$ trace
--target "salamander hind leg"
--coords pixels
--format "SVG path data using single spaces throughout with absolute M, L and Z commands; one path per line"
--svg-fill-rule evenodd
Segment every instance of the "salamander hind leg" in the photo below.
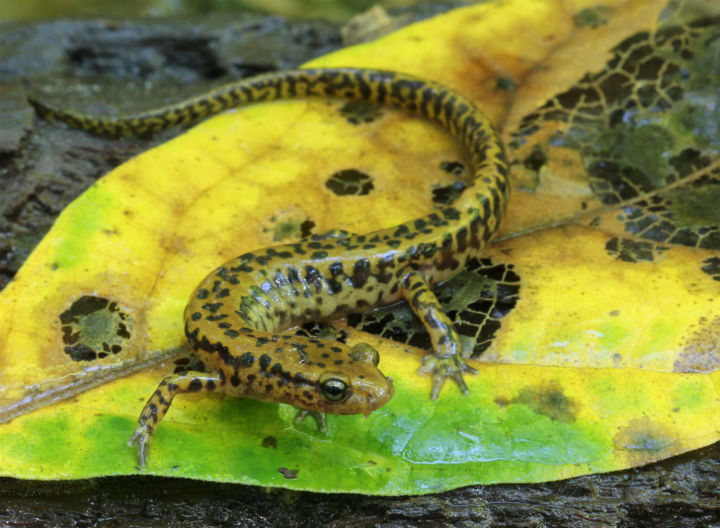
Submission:
M 211 392 L 217 389 L 222 383 L 221 376 L 217 373 L 212 374 L 204 372 L 190 371 L 180 374 L 176 374 L 164 378 L 146 404 L 139 417 L 135 431 L 129 440 L 128 445 L 137 444 L 138 450 L 139 467 L 144 469 L 146 462 L 152 437 L 159 421 L 163 418 L 177 394 L 187 392 Z
M 431 396 L 433 400 L 437 398 L 447 378 L 453 379 L 463 393 L 467 393 L 468 389 L 463 377 L 463 372 L 475 374 L 476 370 L 466 364 L 462 355 L 462 349 L 460 339 L 449 318 L 443 311 L 440 304 L 423 275 L 417 271 L 409 271 L 403 282 L 403 296 L 416 316 L 421 320 L 430 336 L 433 349 L 433 353 L 426 355 L 418 372 L 422 374 L 432 374 Z

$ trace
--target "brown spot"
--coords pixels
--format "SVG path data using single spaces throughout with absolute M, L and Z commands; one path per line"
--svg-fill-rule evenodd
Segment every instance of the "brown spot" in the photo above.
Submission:
M 578 404 L 573 400 L 567 397 L 564 393 L 560 384 L 555 381 L 547 383 L 543 383 L 537 386 L 526 387 L 521 390 L 516 398 L 512 399 L 512 403 L 526 405 L 532 409 L 535 413 L 547 416 L 551 419 L 557 421 L 564 423 L 571 423 L 575 421 Z
M 277 449 L 277 438 L 271 435 L 270 435 L 266 437 L 265 437 L 262 442 L 262 447 L 265 448 L 270 448 Z
M 708 322 L 705 317 L 701 317 L 695 327 L 695 329 L 686 342 L 684 349 L 677 356 L 673 366 L 673 371 L 686 373 L 693 372 L 712 372 L 720 369 L 720 317 L 716 317 Z
M 130 340 L 133 323 L 129 315 L 118 307 L 117 302 L 96 296 L 83 296 L 73 302 L 71 306 L 59 315 L 65 354 L 75 361 L 89 361 L 106 357 L 110 354 L 117 354 L 121 352 L 126 340 Z
M 679 441 L 671 428 L 662 423 L 651 420 L 646 416 L 630 420 L 626 426 L 622 427 L 613 439 L 615 450 L 627 458 L 628 462 L 634 465 L 639 465 L 655 461 L 680 451 Z
M 298 477 L 299 469 L 297 469 L 291 470 L 284 467 L 281 467 L 277 470 L 287 479 L 295 479 Z

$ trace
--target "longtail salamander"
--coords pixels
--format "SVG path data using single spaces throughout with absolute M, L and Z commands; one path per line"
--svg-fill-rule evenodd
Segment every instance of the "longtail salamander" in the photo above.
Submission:
M 378 353 L 367 344 L 349 345 L 289 334 L 287 330 L 304 322 L 327 319 L 404 299 L 429 332 L 434 352 L 425 356 L 419 372 L 432 374 L 431 397 L 435 400 L 448 376 L 466 393 L 462 372 L 476 372 L 466 364 L 458 335 L 429 287 L 459 272 L 470 258 L 478 257 L 499 226 L 509 198 L 508 166 L 501 141 L 486 117 L 469 99 L 437 83 L 394 72 L 350 69 L 308 69 L 265 74 L 224 86 L 211 93 L 153 111 L 125 117 L 96 117 L 62 111 L 32 100 L 43 116 L 64 121 L 83 130 L 113 135 L 144 134 L 197 120 L 231 107 L 276 99 L 320 97 L 360 100 L 393 106 L 425 117 L 443 127 L 460 141 L 470 156 L 474 178 L 453 205 L 403 224 L 362 235 L 336 231 L 292 243 L 258 250 L 236 257 L 210 273 L 193 291 L 184 313 L 185 333 L 201 368 L 166 377 L 145 405 L 130 443 L 137 443 L 141 468 L 145 464 L 153 432 L 178 392 L 221 391 L 236 396 L 290 404 L 300 408 L 296 422 L 310 414 L 324 430 L 324 413 L 366 415 L 385 404 L 393 394 L 393 384 L 377 369 Z

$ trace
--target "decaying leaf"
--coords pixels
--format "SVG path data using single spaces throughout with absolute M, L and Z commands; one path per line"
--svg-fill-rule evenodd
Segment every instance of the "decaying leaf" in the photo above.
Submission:
M 292 407 L 211 395 L 180 396 L 156 433 L 148 473 L 321 491 L 402 494 L 426 493 L 477 483 L 540 481 L 624 468 L 663 458 L 719 440 L 720 248 L 718 122 L 720 24 L 694 5 L 649 1 L 580 2 L 508 0 L 459 9 L 312 62 L 312 66 L 349 66 L 400 70 L 445 83 L 473 98 L 503 131 L 512 162 L 514 186 L 510 209 L 499 238 L 485 257 L 437 291 L 474 358 L 477 376 L 468 376 L 469 396 L 448 387 L 436 402 L 429 401 L 430 380 L 415 373 L 428 337 L 402 306 L 386 307 L 320 328 L 303 329 L 352 342 L 367 341 L 381 352 L 381 368 L 395 380 L 395 398 L 367 419 L 355 416 L 330 417 L 328 433 L 316 433 L 312 424 L 292 425 Z M 0 297 L 0 419 L 0 473 L 26 478 L 72 478 L 135 473 L 136 453 L 125 445 L 144 402 L 171 367 L 160 360 L 183 353 L 182 310 L 191 290 L 208 271 L 239 253 L 339 227 L 357 233 L 390 226 L 451 201 L 464 189 L 467 161 L 450 138 L 424 121 L 380 107 L 338 101 L 268 103 L 225 113 L 115 169 L 70 205 Z

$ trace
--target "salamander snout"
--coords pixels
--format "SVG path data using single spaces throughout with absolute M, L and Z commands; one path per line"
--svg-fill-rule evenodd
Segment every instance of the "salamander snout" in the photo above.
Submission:
M 394 392 L 392 380 L 384 375 L 378 368 L 379 360 L 379 353 L 367 343 L 360 343 L 348 349 L 348 355 L 351 359 L 350 368 L 344 369 L 340 368 L 329 370 L 323 373 L 318 380 L 320 391 L 325 401 L 324 411 L 336 414 L 362 414 L 366 416 L 389 401 Z

